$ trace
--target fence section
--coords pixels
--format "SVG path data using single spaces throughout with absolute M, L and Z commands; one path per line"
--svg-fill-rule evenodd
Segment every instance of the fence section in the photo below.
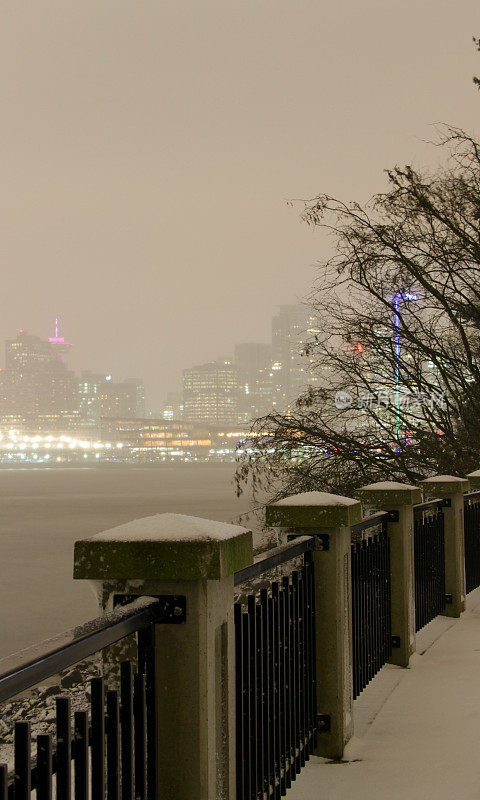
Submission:
M 140 599 L 106 617 L 101 617 L 35 648 L 36 658 L 16 663 L 12 656 L 10 668 L 0 676 L 0 701 L 5 700 L 87 657 L 133 633 L 137 634 L 137 672 L 129 660 L 121 664 L 120 690 L 106 690 L 102 676 L 91 679 L 89 709 L 73 711 L 70 696 L 55 697 L 56 716 L 55 733 L 38 733 L 32 753 L 32 723 L 40 723 L 47 709 L 40 710 L 40 720 L 15 722 L 13 771 L 7 764 L 0 764 L 0 800 L 29 800 L 33 790 L 38 800 L 71 800 L 105 800 L 158 800 L 156 793 L 156 734 L 154 624 L 162 620 L 164 610 L 158 600 Z
M 443 611 L 445 607 L 445 555 L 443 501 L 439 500 L 414 506 L 414 573 L 415 595 L 415 623 L 417 632 Z
M 353 695 L 355 699 L 391 656 L 391 594 L 390 571 L 390 544 L 386 529 L 387 514 L 381 514 L 352 527 L 353 535 L 381 523 L 381 531 L 352 544 L 351 552 L 352 576 Z
M 280 798 L 295 779 L 315 747 L 317 724 L 316 718 L 314 568 L 311 551 L 313 544 L 312 537 L 303 537 L 273 551 L 270 555 L 235 576 L 236 585 L 246 578 L 264 578 L 267 570 L 303 553 L 305 562 L 302 567 L 248 595 L 245 602 L 235 602 L 236 682 L 237 800 L 256 800 L 260 798 Z
M 480 490 L 466 494 L 464 500 L 464 533 L 465 555 L 465 569 L 466 591 L 468 593 L 472 591 L 480 585 Z

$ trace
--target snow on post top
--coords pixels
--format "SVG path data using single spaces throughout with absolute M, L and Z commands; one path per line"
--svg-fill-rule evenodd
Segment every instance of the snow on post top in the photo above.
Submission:
M 343 505 L 345 506 L 358 504 L 358 500 L 338 495 L 317 491 L 310 491 L 301 493 L 284 498 L 272 504 L 274 506 L 336 506 Z
M 209 541 L 228 540 L 248 531 L 240 526 L 206 519 L 199 517 L 170 513 L 163 513 L 137 519 L 112 528 L 91 537 L 91 541 L 159 541 L 177 539 L 184 541 L 196 541 L 200 540 Z
M 290 528 L 332 528 L 354 524 L 361 520 L 361 505 L 359 501 L 351 498 L 319 491 L 312 491 L 289 496 L 267 506 L 266 511 L 266 524 L 271 527 Z
M 456 482 L 464 483 L 468 483 L 467 479 L 456 476 L 448 475 L 437 475 L 427 478 L 423 479 L 420 484 L 440 482 L 445 483 L 458 483 Z
M 394 481 L 385 481 L 381 482 L 376 482 L 359 488 L 355 493 L 365 504 L 380 510 L 387 508 L 394 508 L 416 504 L 421 502 L 422 498 L 420 489 L 418 487 Z
M 166 513 L 138 519 L 76 542 L 75 551 L 74 578 L 100 580 L 115 580 L 119 579 L 152 581 L 173 580 L 215 580 L 231 575 L 236 571 L 253 563 L 252 532 L 240 526 L 180 514 Z

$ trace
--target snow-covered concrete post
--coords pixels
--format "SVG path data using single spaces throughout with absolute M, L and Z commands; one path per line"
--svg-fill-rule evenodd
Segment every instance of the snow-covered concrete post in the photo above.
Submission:
M 445 609 L 442 613 L 446 616 L 457 617 L 465 610 L 466 601 L 465 575 L 464 534 L 464 493 L 469 487 L 469 480 L 449 475 L 440 475 L 421 480 L 420 484 L 427 498 L 441 498 L 447 501 L 443 509 L 444 519 L 445 553 L 445 588 L 446 600 Z
M 146 596 L 180 596 L 185 599 L 186 611 L 184 624 L 159 624 L 155 626 L 157 729 L 157 796 L 175 800 L 235 800 L 235 705 L 233 583 L 234 572 L 253 563 L 252 533 L 242 527 L 179 514 L 160 514 L 130 522 L 76 543 L 74 577 L 97 582 L 101 607 L 105 612 L 112 608 L 114 594 Z
M 392 651 L 390 663 L 404 667 L 408 666 L 410 657 L 415 649 L 416 638 L 415 625 L 414 569 L 413 550 L 413 531 L 414 527 L 413 504 L 421 502 L 421 493 L 419 488 L 401 483 L 388 481 L 364 486 L 355 492 L 365 505 L 377 509 L 391 512 L 391 520 L 386 524 L 390 541 L 391 607 Z
M 467 474 L 466 478 L 468 479 L 470 488 L 473 490 L 480 490 L 480 469 Z
M 317 541 L 314 553 L 315 579 L 317 714 L 319 731 L 316 755 L 332 758 L 341 758 L 346 744 L 353 734 L 352 625 L 351 586 L 351 539 L 350 526 L 361 520 L 361 503 L 354 499 L 321 492 L 308 492 L 285 498 L 266 507 L 266 525 L 280 529 L 281 535 L 314 535 Z

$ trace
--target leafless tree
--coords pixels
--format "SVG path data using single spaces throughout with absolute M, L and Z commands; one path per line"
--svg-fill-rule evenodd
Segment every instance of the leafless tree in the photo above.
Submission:
M 318 279 L 309 301 L 317 315 L 319 332 L 305 350 L 315 364 L 315 380 L 286 413 L 272 413 L 254 422 L 250 445 L 238 464 L 236 481 L 239 494 L 250 484 L 256 497 L 265 492 L 270 499 L 317 488 L 345 494 L 370 481 L 393 479 L 413 483 L 430 473 L 464 474 L 480 465 L 480 143 L 460 129 L 442 128 L 436 142 L 445 156 L 444 166 L 435 173 L 421 173 L 410 166 L 396 167 L 388 172 L 389 190 L 374 197 L 366 206 L 348 204 L 324 194 L 305 204 L 303 216 L 307 223 L 327 230 L 333 237 L 335 255 L 320 268 Z

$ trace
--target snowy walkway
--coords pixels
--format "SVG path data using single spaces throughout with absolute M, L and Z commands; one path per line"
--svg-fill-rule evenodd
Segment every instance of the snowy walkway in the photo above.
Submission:
M 311 759 L 287 793 L 288 800 L 361 800 L 368 798 L 397 800 L 480 800 L 480 588 L 468 595 L 466 611 L 458 621 L 439 616 L 417 636 L 417 653 L 413 656 L 410 669 L 386 666 L 354 703 L 355 723 L 355 737 L 349 744 L 342 762 L 331 762 L 318 758 Z

